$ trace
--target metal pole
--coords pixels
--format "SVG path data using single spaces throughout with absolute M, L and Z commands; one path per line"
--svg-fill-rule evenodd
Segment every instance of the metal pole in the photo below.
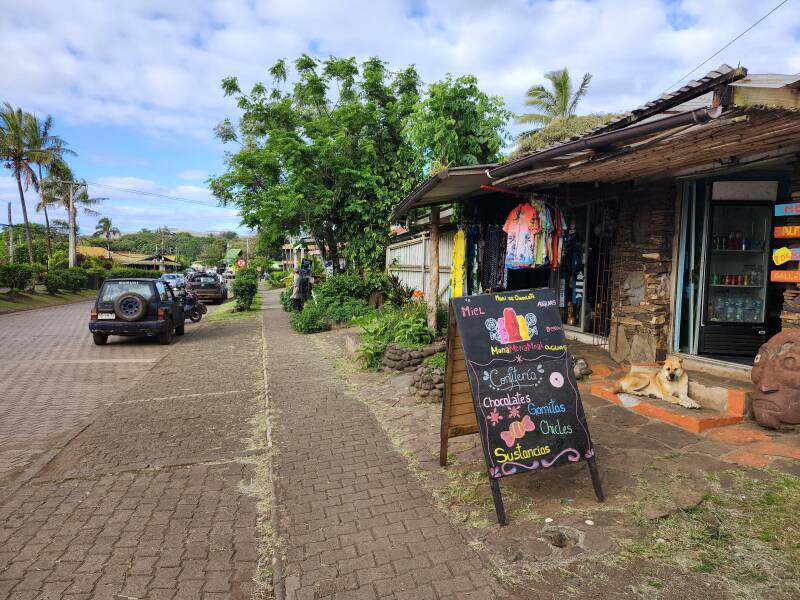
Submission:
M 75 194 L 75 184 L 70 181 L 69 188 L 69 196 L 68 209 L 69 213 L 68 217 L 69 223 L 69 259 L 68 263 L 69 267 L 74 267 L 77 265 L 76 246 L 76 225 L 74 200 Z
M 9 260 L 9 264 L 13 264 L 14 260 L 14 248 L 13 235 L 12 212 L 12 206 L 10 202 L 8 204 L 8 240 Z

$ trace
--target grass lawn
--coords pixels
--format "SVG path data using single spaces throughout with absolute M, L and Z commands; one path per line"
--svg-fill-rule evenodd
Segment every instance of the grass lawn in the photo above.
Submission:
M 38 292 L 34 294 L 21 293 L 10 296 L 8 293 L 0 294 L 0 314 L 4 314 L 38 308 L 54 306 L 78 301 L 94 299 L 97 294 L 97 290 L 84 290 L 75 293 L 71 292 L 61 292 L 55 295 L 51 295 L 44 292 Z
M 234 310 L 235 306 L 235 302 L 232 298 L 215 310 L 209 312 L 209 314 L 204 318 L 210 321 L 215 321 L 249 317 L 254 316 L 261 311 L 261 301 L 260 294 L 257 293 L 251 306 L 250 310 L 238 312 Z

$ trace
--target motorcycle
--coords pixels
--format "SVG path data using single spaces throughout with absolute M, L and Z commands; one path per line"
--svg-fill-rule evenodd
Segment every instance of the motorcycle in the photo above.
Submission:
M 202 315 L 207 313 L 207 308 L 197 297 L 193 292 L 186 290 L 181 293 L 185 318 L 189 318 L 192 322 L 196 323 L 200 321 L 202 317 Z

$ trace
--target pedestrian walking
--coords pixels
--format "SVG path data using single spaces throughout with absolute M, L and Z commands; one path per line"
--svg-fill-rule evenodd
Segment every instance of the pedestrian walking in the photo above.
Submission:
M 303 279 L 300 273 L 300 269 L 295 267 L 294 274 L 292 292 L 291 298 L 293 310 L 298 311 L 302 311 L 303 299 Z

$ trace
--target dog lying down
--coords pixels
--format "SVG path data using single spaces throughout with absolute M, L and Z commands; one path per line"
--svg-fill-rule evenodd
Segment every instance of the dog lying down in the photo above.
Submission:
M 613 391 L 617 393 L 622 392 L 640 396 L 660 398 L 668 402 L 688 408 L 700 408 L 700 404 L 688 397 L 688 374 L 683 370 L 681 358 L 669 357 L 663 363 L 661 369 L 656 372 L 630 372 L 617 382 Z

